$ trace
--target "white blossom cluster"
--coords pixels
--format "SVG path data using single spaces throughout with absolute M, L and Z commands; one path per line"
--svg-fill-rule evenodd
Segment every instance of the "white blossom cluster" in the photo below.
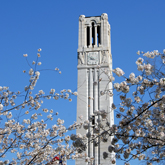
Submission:
M 64 124 L 64 120 L 57 118 L 58 112 L 56 112 L 52 109 L 45 108 L 43 102 L 44 104 L 44 99 L 53 99 L 57 100 L 62 98 L 72 102 L 71 96 L 73 95 L 78 96 L 77 92 L 72 92 L 70 89 L 66 90 L 65 89 L 58 93 L 55 92 L 55 89 L 51 89 L 47 95 L 43 90 L 38 91 L 38 93 L 33 94 L 34 90 L 39 79 L 40 73 L 37 69 L 42 63 L 37 61 L 41 55 L 40 54 L 41 49 L 38 49 L 37 60 L 32 62 L 32 65 L 28 72 L 22 71 L 29 76 L 29 80 L 28 84 L 22 92 L 13 92 L 9 90 L 9 87 L 4 86 L 0 86 L 0 117 L 1 121 L 0 132 L 0 164 L 24 165 L 35 164 L 50 164 L 52 159 L 58 154 L 61 156 L 62 155 L 63 164 L 66 164 L 66 160 L 71 158 L 71 156 L 75 154 L 75 149 L 70 143 L 70 136 L 66 134 L 71 128 L 75 127 L 75 123 L 68 128 Z M 56 124 L 52 122 L 52 127 L 48 126 L 53 120 L 57 120 Z M 29 56 L 25 53 L 23 56 L 26 58 Z M 55 70 L 61 73 L 57 67 Z
M 116 117 L 120 119 L 119 123 L 116 127 L 117 129 L 113 135 L 114 137 L 111 143 L 108 148 L 109 153 L 116 153 L 116 158 L 121 159 L 126 161 L 125 165 L 130 165 L 129 160 L 136 159 L 145 161 L 147 165 L 151 165 L 155 163 L 160 163 L 165 161 L 165 97 L 165 65 L 164 61 L 165 57 L 165 49 L 162 54 L 156 50 L 144 53 L 140 51 L 137 52 L 138 55 L 142 55 L 144 57 L 139 57 L 136 62 L 137 69 L 141 73 L 135 77 L 135 73 L 131 73 L 128 78 L 124 77 L 124 81 L 120 83 L 114 83 L 114 88 L 117 92 L 121 92 L 119 96 L 121 101 L 119 105 L 115 108 L 116 113 Z M 123 74 L 119 68 L 113 71 L 118 76 L 122 76 Z M 108 157 L 108 153 L 106 151 L 104 154 L 105 158 Z M 110 133 L 112 132 L 110 127 L 109 132 Z
M 138 51 L 137 54 L 143 56 L 138 58 L 136 62 L 137 68 L 139 74 L 131 72 L 128 78 L 125 78 L 123 69 L 117 68 L 112 71 L 119 77 L 124 79 L 120 83 L 116 82 L 113 85 L 113 89 L 107 89 L 105 86 L 105 90 L 100 92 L 101 96 L 105 94 L 111 98 L 113 95 L 112 91 L 116 90 L 119 94 L 120 103 L 111 104 L 110 111 L 116 112 L 116 117 L 120 121 L 115 125 L 111 125 L 107 119 L 108 113 L 104 110 L 95 110 L 88 120 L 83 120 L 83 116 L 80 116 L 80 122 L 75 122 L 67 128 L 64 124 L 64 120 L 60 118 L 56 118 L 58 113 L 51 109 L 43 107 L 44 99 L 53 99 L 57 100 L 62 98 L 72 102 L 71 95 L 78 96 L 77 92 L 74 92 L 69 89 L 64 89 L 57 93 L 56 93 L 55 89 L 51 89 L 48 95 L 42 90 L 35 94 L 33 94 L 34 89 L 39 79 L 40 73 L 36 68 L 42 64 L 38 61 L 41 49 L 38 49 L 37 60 L 32 62 L 32 66 L 28 72 L 24 71 L 23 72 L 29 74 L 29 85 L 26 86 L 23 92 L 13 92 L 9 90 L 9 87 L 4 86 L 0 86 L 0 115 L 1 119 L 0 136 L 0 163 L 3 164 L 34 164 L 58 164 L 58 161 L 52 162 L 52 159 L 58 154 L 62 156 L 63 164 L 66 164 L 66 159 L 73 159 L 82 158 L 86 162 L 93 164 L 94 160 L 94 157 L 88 157 L 86 151 L 88 143 L 92 143 L 95 147 L 101 142 L 107 143 L 107 150 L 102 155 L 104 159 L 110 158 L 110 164 L 116 164 L 116 159 L 120 159 L 125 161 L 125 165 L 130 165 L 129 161 L 132 159 L 136 159 L 145 161 L 147 165 L 162 163 L 165 161 L 165 75 L 165 49 L 162 54 L 156 50 L 149 52 L 144 52 Z M 67 132 L 73 130 L 82 128 L 89 131 L 85 135 L 77 134 L 68 135 Z M 114 77 L 108 73 L 107 74 L 110 83 L 114 81 Z M 48 126 L 48 121 L 51 122 L 56 119 L 57 123 L 52 123 L 51 127 Z M 61 71 L 57 68 L 54 69 L 61 74 Z M 13 155 L 11 160 L 7 155 Z M 91 124 L 94 117 L 96 122 Z M 98 82 L 94 82 L 94 86 L 98 84 Z M 27 58 L 27 54 L 22 55 Z M 74 142 L 70 146 L 70 141 Z
M 85 150 L 88 143 L 92 143 L 97 146 L 101 141 L 107 143 L 108 149 L 108 153 L 106 150 L 103 154 L 103 159 L 110 158 L 111 164 L 115 164 L 117 159 L 125 160 L 125 165 L 130 165 L 129 161 L 133 159 L 141 160 L 148 165 L 158 164 L 160 163 L 164 164 L 165 158 L 165 48 L 162 54 L 156 50 L 149 52 L 144 52 L 138 51 L 137 54 L 143 56 L 138 58 L 136 62 L 137 68 L 139 74 L 131 72 L 128 78 L 124 77 L 124 73 L 122 69 L 117 68 L 112 71 L 119 77 L 124 78 L 124 81 L 117 83 L 119 82 L 113 84 L 113 89 L 106 89 L 100 92 L 100 96 L 109 93 L 109 91 L 116 90 L 119 94 L 120 103 L 112 104 L 111 110 L 115 111 L 116 116 L 119 120 L 118 124 L 111 126 L 107 119 L 107 115 L 104 110 L 98 110 L 90 117 L 95 116 L 98 122 L 91 126 L 91 121 L 89 116 L 89 120 L 83 121 L 83 117 L 81 116 L 82 121 L 81 126 L 86 130 L 92 130 L 85 135 L 72 135 L 71 138 L 74 142 L 73 145 L 78 148 L 79 154 L 83 154 Z M 86 162 L 91 162 L 92 158 L 84 157 Z M 113 76 L 109 76 L 109 82 L 115 81 Z M 113 93 L 108 95 L 112 97 Z M 94 86 L 98 84 L 94 82 Z M 86 142 L 90 137 L 90 141 Z M 112 139 L 110 143 L 109 139 Z

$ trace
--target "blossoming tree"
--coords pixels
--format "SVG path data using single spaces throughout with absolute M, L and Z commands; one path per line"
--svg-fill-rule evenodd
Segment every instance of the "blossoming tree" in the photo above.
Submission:
M 136 54 L 144 56 L 138 58 L 136 62 L 138 72 L 129 74 L 129 77 L 125 77 L 123 69 L 117 68 L 113 70 L 114 74 L 124 80 L 119 83 L 113 83 L 113 89 L 107 89 L 105 86 L 105 91 L 101 91 L 100 95 L 106 95 L 109 97 L 113 97 L 113 93 L 118 93 L 115 97 L 119 96 L 120 102 L 112 104 L 111 111 L 115 112 L 119 122 L 112 126 L 107 122 L 107 112 L 104 110 L 96 110 L 89 120 L 74 124 L 67 128 L 63 125 L 64 123 L 63 119 L 58 119 L 56 124 L 52 123 L 50 128 L 48 124 L 59 114 L 51 109 L 43 108 L 43 99 L 56 99 L 63 98 L 72 101 L 69 95 L 77 95 L 77 92 L 73 92 L 70 90 L 63 90 L 59 93 L 55 93 L 55 89 L 51 89 L 48 95 L 42 89 L 37 93 L 33 94 L 33 90 L 35 87 L 40 75 L 39 69 L 37 71 L 37 66 L 42 64 L 38 61 L 41 49 L 39 49 L 37 55 L 37 60 L 32 62 L 30 69 L 27 74 L 29 75 L 29 85 L 25 87 L 23 92 L 11 92 L 8 87 L 0 87 L 0 119 L 2 120 L 0 130 L 0 158 L 3 159 L 0 163 L 9 164 L 24 164 L 28 165 L 33 164 L 58 164 L 58 161 L 52 162 L 51 160 L 58 154 L 62 155 L 63 164 L 65 164 L 66 159 L 75 159 L 79 157 L 84 158 L 84 161 L 93 164 L 94 158 L 89 158 L 82 152 L 86 150 L 87 143 L 83 140 L 89 137 L 96 147 L 101 140 L 106 143 L 108 138 L 112 138 L 111 144 L 107 144 L 107 151 L 103 152 L 103 157 L 106 158 L 110 157 L 110 164 L 115 164 L 117 159 L 122 159 L 125 163 L 125 165 L 129 165 L 130 160 L 137 159 L 142 160 L 148 165 L 156 164 L 164 161 L 165 155 L 165 90 L 165 50 L 161 53 L 157 51 L 147 52 L 146 53 L 139 51 Z M 67 135 L 66 131 L 82 127 L 88 130 L 93 116 L 98 116 L 98 120 L 92 127 L 94 128 L 92 132 L 89 132 L 85 135 Z M 114 82 L 115 76 L 111 76 L 107 73 L 110 82 Z M 73 142 L 73 145 L 69 145 L 70 138 Z M 55 71 L 61 73 L 57 67 Z M 23 56 L 27 59 L 27 53 Z M 44 113 L 48 113 L 45 118 Z M 106 72 L 106 70 L 102 70 L 101 72 Z M 97 86 L 99 82 L 95 82 Z M 13 160 L 9 160 L 9 156 Z
M 130 74 L 128 78 L 123 75 L 125 74 L 123 70 L 119 68 L 113 70 L 114 74 L 124 80 L 119 83 L 113 83 L 113 89 L 106 89 L 99 94 L 103 95 L 105 94 L 109 97 L 113 97 L 112 90 L 116 93 L 115 98 L 119 96 L 120 101 L 119 103 L 115 102 L 110 109 L 115 112 L 119 122 L 114 125 L 110 127 L 110 124 L 105 122 L 107 113 L 103 110 L 95 110 L 94 115 L 99 117 L 98 123 L 95 123 L 94 130 L 86 135 L 92 137 L 91 142 L 97 145 L 101 140 L 106 143 L 108 138 L 113 137 L 111 144 L 107 144 L 108 146 L 107 150 L 103 154 L 104 159 L 110 157 L 110 164 L 116 164 L 115 157 L 124 161 L 125 165 L 129 165 L 131 160 L 135 159 L 142 160 L 145 164 L 150 165 L 159 163 L 164 162 L 165 158 L 165 50 L 161 53 L 156 50 L 150 52 L 146 52 L 138 51 L 137 54 L 143 56 L 138 58 L 136 62 L 138 72 Z M 80 149 L 80 154 L 84 149 L 84 142 L 80 141 L 74 145 Z M 90 120 L 88 121 L 84 121 L 83 125 L 84 129 L 88 129 L 90 126 Z M 111 76 L 109 78 L 110 82 L 114 81 L 115 77 Z M 90 162 L 91 158 L 86 158 L 86 162 Z M 104 122 L 105 124 L 101 124 Z
M 40 74 L 38 67 L 42 62 L 38 62 L 40 55 L 41 49 L 38 49 L 37 60 L 32 62 L 32 65 L 27 61 L 31 69 L 28 72 L 24 70 L 23 72 L 29 74 L 29 85 L 25 87 L 23 91 L 12 92 L 8 87 L 4 86 L 0 86 L 0 115 L 1 119 L 0 134 L 0 164 L 22 164 L 26 165 L 33 164 L 52 164 L 51 159 L 58 154 L 63 155 L 62 159 L 64 165 L 66 160 L 74 151 L 73 147 L 69 145 L 70 136 L 65 134 L 68 130 L 72 130 L 75 126 L 74 124 L 67 128 L 64 125 L 64 120 L 58 118 L 56 124 L 52 123 L 53 118 L 57 119 L 58 112 L 54 112 L 53 109 L 48 109 L 43 106 L 43 99 L 53 99 L 57 100 L 61 98 L 71 101 L 70 95 L 77 95 L 77 92 L 73 92 L 69 89 L 70 90 L 63 90 L 59 93 L 55 93 L 55 89 L 51 89 L 47 95 L 43 90 L 38 91 L 38 93 L 33 94 L 34 89 L 39 78 Z M 54 71 L 61 73 L 57 67 Z M 22 55 L 27 59 L 27 54 Z M 58 160 L 53 163 L 58 165 Z M 48 125 L 49 121 L 51 124 Z
M 134 72 L 130 74 L 128 78 L 124 77 L 124 73 L 120 70 L 115 69 L 114 73 L 119 76 L 122 76 L 125 80 L 120 83 L 114 83 L 114 89 L 119 93 L 121 102 L 119 106 L 112 107 L 116 112 L 116 117 L 121 119 L 118 125 L 114 126 L 115 127 L 114 140 L 113 138 L 112 143 L 108 148 L 109 152 L 116 152 L 116 157 L 122 159 L 128 164 L 131 159 L 135 159 L 144 160 L 146 164 L 150 165 L 154 163 L 158 163 L 164 161 L 165 155 L 165 147 L 164 149 L 165 141 L 165 125 L 164 127 L 165 119 L 165 97 L 164 93 L 165 83 L 165 71 L 164 73 L 165 65 L 164 61 L 165 59 L 165 49 L 162 54 L 156 50 L 146 53 L 138 51 L 137 54 L 139 55 L 143 55 L 143 58 L 139 57 L 136 62 L 137 69 L 141 73 L 135 76 Z M 111 131 L 108 132 L 111 134 Z

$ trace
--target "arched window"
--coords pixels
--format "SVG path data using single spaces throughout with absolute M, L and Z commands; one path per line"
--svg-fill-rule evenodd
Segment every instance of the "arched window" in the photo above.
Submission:
M 100 26 L 95 23 L 96 22 L 91 22 L 91 27 L 90 24 L 88 27 L 87 25 L 86 32 L 86 39 L 87 47 L 91 46 L 95 47 L 93 46 L 99 46 L 101 43 L 100 27 Z

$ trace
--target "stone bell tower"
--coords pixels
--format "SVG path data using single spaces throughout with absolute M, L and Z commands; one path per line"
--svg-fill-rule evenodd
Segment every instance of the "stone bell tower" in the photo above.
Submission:
M 99 117 L 94 115 L 94 112 L 104 110 L 107 114 L 107 120 L 110 124 L 110 126 L 114 124 L 114 115 L 112 110 L 111 112 L 111 106 L 113 102 L 113 98 L 109 96 L 109 93 L 112 88 L 112 84 L 108 81 L 112 73 L 112 59 L 111 50 L 110 29 L 110 25 L 108 21 L 108 14 L 104 13 L 100 16 L 86 17 L 82 14 L 79 18 L 79 32 L 78 51 L 77 49 L 78 55 L 78 67 L 77 65 L 78 73 L 78 84 L 77 89 L 78 87 L 77 110 L 77 119 L 78 123 L 80 120 L 79 116 L 82 115 L 84 120 L 90 120 L 90 125 L 87 131 L 82 128 L 77 130 L 77 133 L 80 133 L 81 135 L 85 135 L 89 132 L 93 132 L 96 125 L 99 120 Z M 95 159 L 92 165 L 107 165 L 111 164 L 110 158 L 104 159 L 103 156 L 103 152 L 108 151 L 108 145 L 110 145 L 111 138 L 110 136 L 108 140 L 105 144 L 101 138 L 97 138 L 96 141 L 91 143 L 91 138 L 89 135 L 86 141 L 87 145 L 86 155 L 89 157 L 94 157 Z M 90 164 L 92 163 L 85 163 L 84 158 L 78 158 L 76 161 L 76 165 L 81 165 Z

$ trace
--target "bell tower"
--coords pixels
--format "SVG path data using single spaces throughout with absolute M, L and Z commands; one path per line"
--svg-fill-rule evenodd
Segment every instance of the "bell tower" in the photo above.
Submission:
M 77 130 L 77 134 L 86 135 L 86 140 L 83 141 L 88 144 L 87 145 L 86 153 L 87 157 L 94 157 L 95 159 L 92 165 L 107 165 L 111 164 L 110 158 L 104 159 L 103 156 L 103 152 L 108 151 L 108 145 L 110 145 L 111 137 L 108 138 L 106 143 L 104 143 L 106 138 L 97 138 L 93 141 L 90 133 L 102 131 L 98 125 L 101 119 L 101 115 L 96 116 L 95 114 L 101 112 L 105 111 L 107 115 L 105 120 L 102 124 L 110 126 L 114 124 L 114 116 L 111 106 L 113 102 L 112 91 L 112 83 L 109 81 L 112 74 L 112 59 L 111 50 L 110 29 L 110 25 L 108 21 L 108 16 L 105 12 L 100 16 L 86 17 L 82 14 L 79 18 L 79 28 L 78 53 L 78 67 L 77 65 L 78 73 L 78 81 L 77 114 L 77 121 L 80 122 L 80 116 L 83 116 L 83 121 L 89 120 L 89 127 L 86 129 L 82 128 Z M 92 163 L 85 163 L 84 158 L 77 158 L 76 161 L 76 165 L 87 165 Z

